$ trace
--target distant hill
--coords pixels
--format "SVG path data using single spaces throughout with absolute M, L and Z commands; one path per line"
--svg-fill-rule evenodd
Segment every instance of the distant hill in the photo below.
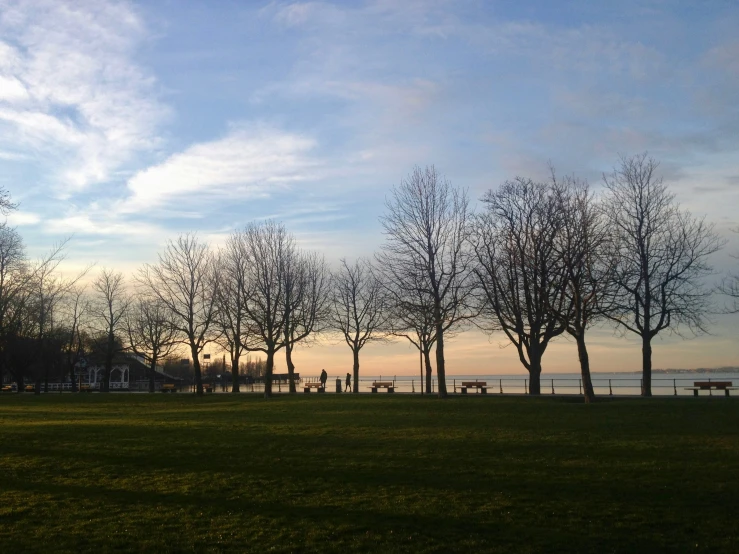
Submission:
M 693 373 L 739 373 L 739 367 L 731 366 L 726 367 L 712 368 L 677 369 L 653 369 L 651 373 L 668 374 Z

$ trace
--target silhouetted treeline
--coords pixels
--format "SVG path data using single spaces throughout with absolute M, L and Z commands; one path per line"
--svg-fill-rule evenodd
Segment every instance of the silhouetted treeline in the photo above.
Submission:
M 643 361 L 643 395 L 651 395 L 652 340 L 661 332 L 704 332 L 713 289 L 705 283 L 712 271 L 711 256 L 724 245 L 712 225 L 682 209 L 658 173 L 658 163 L 644 154 L 621 158 L 613 172 L 604 176 L 601 194 L 576 177 L 558 177 L 553 169 L 545 182 L 519 176 L 482 195 L 479 212 L 471 208 L 467 191 L 456 188 L 432 167 L 416 168 L 391 191 L 381 220 L 386 242 L 372 258 L 342 260 L 332 272 L 321 254 L 300 248 L 294 236 L 279 221 L 253 222 L 233 232 L 222 248 L 215 248 L 189 233 L 168 242 L 155 261 L 130 276 L 105 268 L 62 279 L 57 266 L 63 258 L 64 243 L 56 246 L 42 261 L 27 260 L 20 235 L 7 225 L 0 226 L 0 371 L 22 387 L 30 381 L 39 392 L 50 379 L 75 383 L 75 372 L 81 360 L 93 357 L 103 365 L 103 390 L 107 390 L 113 360 L 119 353 L 133 353 L 147 361 L 150 371 L 150 390 L 154 392 L 154 371 L 160 366 L 170 375 L 192 379 L 201 395 L 203 380 L 230 372 L 231 389 L 236 393 L 244 376 L 265 378 L 265 396 L 270 397 L 277 356 L 284 356 L 291 392 L 295 392 L 293 352 L 323 335 L 341 339 L 351 350 L 355 393 L 358 389 L 361 349 L 368 343 L 402 336 L 417 348 L 424 367 L 427 393 L 435 367 L 441 397 L 446 396 L 444 344 L 469 326 L 504 335 L 516 348 L 520 361 L 530 374 L 530 394 L 538 394 L 548 344 L 565 334 L 573 338 L 580 361 L 586 402 L 594 399 L 587 344 L 588 330 L 600 323 L 640 336 Z M 735 275 L 724 280 L 723 292 L 736 299 Z M 204 348 L 223 353 L 204 364 Z M 15 209 L 5 193 L 1 210 Z

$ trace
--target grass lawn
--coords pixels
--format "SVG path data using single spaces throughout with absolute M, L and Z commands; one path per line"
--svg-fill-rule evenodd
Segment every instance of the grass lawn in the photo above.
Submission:
M 340 395 L 280 396 L 267 401 L 255 396 L 212 395 L 198 400 L 192 395 L 7 395 L 0 396 L 0 552 L 354 552 L 647 552 L 680 551 L 735 552 L 739 549 L 739 399 L 699 398 L 606 401 L 590 406 L 562 398 L 467 397 L 442 400 L 405 395 Z

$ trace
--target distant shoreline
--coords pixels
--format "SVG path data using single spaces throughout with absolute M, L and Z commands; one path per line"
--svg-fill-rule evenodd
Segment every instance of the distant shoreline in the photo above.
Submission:
M 681 374 L 704 373 L 739 373 L 739 367 L 722 367 L 720 368 L 706 368 L 684 369 L 653 369 L 651 374 Z M 641 370 L 634 370 L 636 371 L 618 372 L 591 372 L 594 374 L 611 374 L 615 373 L 634 374 L 641 374 Z

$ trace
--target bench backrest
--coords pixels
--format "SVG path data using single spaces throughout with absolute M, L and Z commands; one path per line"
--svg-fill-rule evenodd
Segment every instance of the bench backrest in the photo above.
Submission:
M 715 388 L 723 389 L 722 388 L 732 387 L 732 382 L 728 381 L 708 381 L 704 382 L 694 382 L 694 386 L 702 388 L 704 389 Z
M 462 382 L 462 386 L 465 387 L 485 387 L 487 386 L 486 382 L 474 381 L 476 382 Z
M 393 382 L 375 382 L 371 385 L 374 387 L 392 387 L 394 386 Z

